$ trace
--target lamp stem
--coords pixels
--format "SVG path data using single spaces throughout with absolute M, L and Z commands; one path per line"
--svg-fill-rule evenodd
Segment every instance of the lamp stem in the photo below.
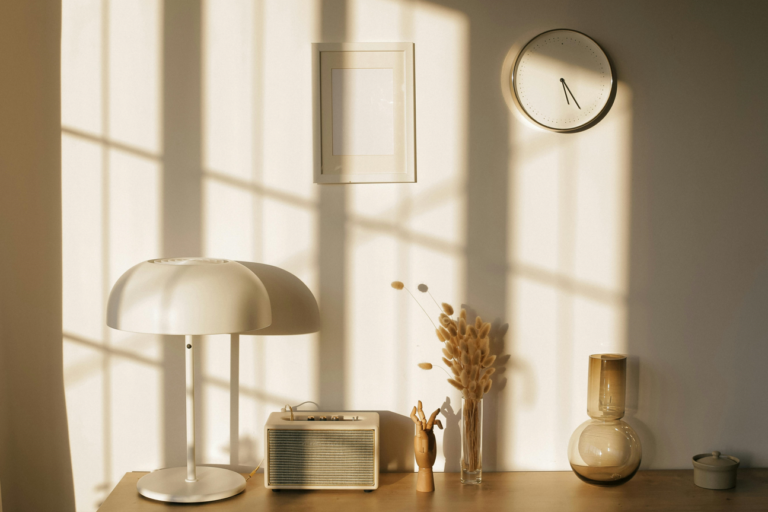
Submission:
M 195 445 L 195 421 L 194 398 L 194 344 L 192 335 L 185 335 L 185 342 L 186 364 L 186 416 L 187 438 L 187 482 L 196 482 Z
M 230 345 L 230 465 L 234 467 L 239 466 L 239 348 L 240 334 L 231 334 Z

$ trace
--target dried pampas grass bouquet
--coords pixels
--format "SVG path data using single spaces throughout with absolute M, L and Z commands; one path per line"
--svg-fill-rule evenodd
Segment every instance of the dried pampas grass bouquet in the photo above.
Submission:
M 443 313 L 439 316 L 441 325 L 437 328 L 437 336 L 444 344 L 443 351 L 443 362 L 453 373 L 453 378 L 448 379 L 449 383 L 462 392 L 465 399 L 481 399 L 491 388 L 492 382 L 491 377 L 496 369 L 491 367 L 496 360 L 496 356 L 490 354 L 490 342 L 489 337 L 491 325 L 482 321 L 480 317 L 476 318 L 472 325 L 468 325 L 466 310 L 462 308 L 457 320 L 451 317 L 453 310 L 450 305 L 443 303 Z
M 440 310 L 439 325 L 434 325 L 437 338 L 443 345 L 443 356 L 442 361 L 453 374 L 447 381 L 454 387 L 461 391 L 464 399 L 480 399 L 491 389 L 492 383 L 491 377 L 496 370 L 492 367 L 497 357 L 490 354 L 490 334 L 491 324 L 484 322 L 478 315 L 471 324 L 467 322 L 467 312 L 463 308 L 456 317 L 454 309 L 449 303 L 439 303 L 430 295 L 428 285 L 420 284 L 417 289 L 423 293 L 428 293 Z M 406 290 L 416 300 L 415 297 L 401 281 L 394 281 L 391 286 L 397 290 Z M 433 369 L 433 364 L 426 362 L 421 362 L 418 366 L 425 370 Z M 417 302 L 427 316 L 426 310 Z

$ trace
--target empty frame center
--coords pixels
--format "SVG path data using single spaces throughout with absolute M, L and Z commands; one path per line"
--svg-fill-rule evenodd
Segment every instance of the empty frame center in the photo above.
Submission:
M 394 76 L 393 69 L 332 69 L 332 116 L 333 120 L 332 135 L 334 155 L 393 155 L 395 151 L 394 134 Z

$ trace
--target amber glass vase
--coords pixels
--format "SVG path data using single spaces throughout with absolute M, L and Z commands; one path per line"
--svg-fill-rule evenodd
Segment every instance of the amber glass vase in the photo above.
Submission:
M 466 484 L 480 484 L 482 481 L 482 430 L 483 400 L 464 398 L 462 402 L 461 441 L 461 483 Z
M 571 436 L 568 449 L 568 457 L 572 469 L 581 480 L 594 485 L 609 486 L 620 485 L 630 480 L 638 470 L 641 460 L 641 444 L 636 432 L 625 422 L 621 420 L 625 411 L 626 365 L 626 356 L 611 354 L 591 355 L 589 361 L 588 402 L 587 412 L 591 419 L 580 425 Z

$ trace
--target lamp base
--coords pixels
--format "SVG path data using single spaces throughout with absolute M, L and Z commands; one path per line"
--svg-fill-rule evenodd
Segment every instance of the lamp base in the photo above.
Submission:
M 178 467 L 153 471 L 140 479 L 137 484 L 137 490 L 141 495 L 154 500 L 181 503 L 199 503 L 219 500 L 233 496 L 245 490 L 246 482 L 243 476 L 233 471 L 221 468 L 211 467 L 196 467 L 197 482 L 186 482 L 187 467 Z

